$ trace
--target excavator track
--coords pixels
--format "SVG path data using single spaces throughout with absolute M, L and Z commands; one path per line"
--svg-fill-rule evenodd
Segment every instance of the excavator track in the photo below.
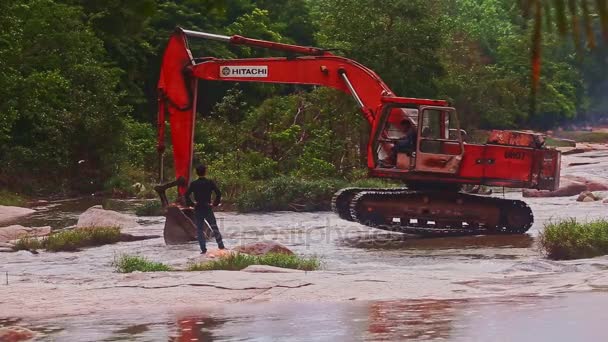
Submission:
M 489 234 L 522 234 L 529 230 L 533 223 L 533 217 L 531 209 L 522 201 L 479 196 L 455 192 L 423 191 L 400 189 L 356 189 L 350 188 L 336 194 L 334 204 L 335 212 L 344 217 L 344 199 L 350 198 L 349 204 L 350 220 L 378 229 L 428 237 L 436 237 Z
M 344 188 L 336 192 L 332 198 L 331 205 L 332 211 L 338 215 L 342 219 L 349 221 L 354 222 L 355 220 L 351 215 L 350 203 L 355 196 L 359 193 L 365 191 L 376 191 L 395 192 L 399 192 L 407 190 L 406 188 L 378 189 L 365 188 L 355 187 L 351 187 L 347 188 Z

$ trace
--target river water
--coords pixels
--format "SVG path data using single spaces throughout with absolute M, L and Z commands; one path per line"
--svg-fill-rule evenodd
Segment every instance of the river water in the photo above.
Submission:
M 110 262 L 119 254 L 137 254 L 181 268 L 197 256 L 197 244 L 166 247 L 161 238 L 89 249 L 76 253 L 42 253 L 38 255 L 22 252 L 1 255 L 0 272 L 7 277 L 8 285 L 0 284 L 0 326 L 23 326 L 38 332 L 38 340 L 75 341 L 216 341 L 249 340 L 259 341 L 362 340 L 551 341 L 604 341 L 608 336 L 603 326 L 608 306 L 608 257 L 565 262 L 547 261 L 538 250 L 534 240 L 548 221 L 571 217 L 584 220 L 607 216 L 608 203 L 577 203 L 574 197 L 525 199 L 534 211 L 535 222 L 529 234 L 517 236 L 471 237 L 435 239 L 413 239 L 339 220 L 331 213 L 290 213 L 250 214 L 218 213 L 219 223 L 228 247 L 263 240 L 274 240 L 284 244 L 298 254 L 319 256 L 323 261 L 323 271 L 291 275 L 262 275 L 237 272 L 142 274 L 122 275 L 115 272 Z M 101 200 L 85 198 L 68 201 L 42 203 L 36 213 L 21 224 L 50 224 L 58 228 L 74 224 L 80 213 Z M 608 179 L 608 154 L 604 151 L 587 153 L 566 159 L 566 163 L 592 160 L 594 164 L 563 168 L 565 174 Z M 140 226 L 126 232 L 143 235 L 162 235 L 163 217 L 139 219 Z M 113 201 L 111 206 L 132 216 L 137 202 Z M 519 191 L 493 194 L 521 200 Z

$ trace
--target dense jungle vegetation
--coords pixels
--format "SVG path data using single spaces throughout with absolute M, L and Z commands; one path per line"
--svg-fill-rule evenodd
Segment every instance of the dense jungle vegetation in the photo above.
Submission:
M 589 49 L 578 41 L 557 34 L 560 21 L 543 24 L 543 62 L 536 109 L 529 112 L 531 43 L 535 25 L 517 1 L 507 0 L 280 0 L 192 0 L 174 1 L 152 0 L 2 0 L 0 6 L 0 188 L 33 195 L 68 195 L 106 190 L 122 194 L 135 194 L 134 182 L 149 186 L 156 182 L 156 91 L 161 53 L 174 26 L 223 34 L 239 34 L 255 38 L 323 47 L 363 63 L 375 71 L 400 96 L 448 99 L 459 111 L 464 128 L 550 128 L 576 120 L 589 121 L 608 114 L 608 48 Z M 298 86 L 221 83 L 200 84 L 195 160 L 209 164 L 211 174 L 233 199 L 240 198 L 244 206 L 269 187 L 276 187 L 278 193 L 328 189 L 361 179 L 365 174 L 364 163 L 368 129 L 351 98 L 330 89 Z M 193 42 L 191 46 L 196 56 L 235 57 L 271 56 L 268 51 L 206 42 Z M 599 45 L 602 22 L 590 5 L 585 17 Z M 169 150 L 166 168 L 170 179 L 171 163 Z M 570 25 L 576 26 L 579 19 L 574 15 Z

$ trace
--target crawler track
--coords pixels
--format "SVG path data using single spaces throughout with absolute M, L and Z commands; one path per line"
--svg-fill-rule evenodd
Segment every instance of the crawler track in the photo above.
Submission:
M 368 226 L 385 230 L 430 237 L 488 234 L 523 234 L 532 226 L 533 218 L 531 209 L 522 201 L 472 195 L 454 192 L 444 192 L 434 191 L 430 192 L 401 189 L 373 189 L 349 188 L 337 192 L 332 202 L 332 208 L 341 218 L 351 221 L 355 221 Z

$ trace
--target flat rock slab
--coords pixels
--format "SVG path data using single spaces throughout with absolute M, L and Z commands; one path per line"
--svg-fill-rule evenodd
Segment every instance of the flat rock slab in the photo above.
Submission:
M 271 266 L 263 265 L 251 265 L 242 270 L 242 272 L 257 273 L 300 273 L 305 271 L 300 270 L 290 269 Z
M 0 242 L 8 242 L 13 240 L 17 240 L 26 236 L 37 237 L 45 236 L 51 233 L 51 226 L 41 227 L 26 227 L 19 225 L 11 225 L 13 226 L 1 227 L 0 230 Z
M 90 208 L 80 215 L 78 220 L 77 227 L 118 227 L 122 229 L 137 227 L 138 225 L 136 219 L 128 215 L 109 210 L 105 210 L 99 205 Z
M 4 206 L 0 205 L 0 225 L 8 223 L 14 220 L 31 214 L 35 212 L 34 210 L 27 208 L 16 207 L 10 206 Z

